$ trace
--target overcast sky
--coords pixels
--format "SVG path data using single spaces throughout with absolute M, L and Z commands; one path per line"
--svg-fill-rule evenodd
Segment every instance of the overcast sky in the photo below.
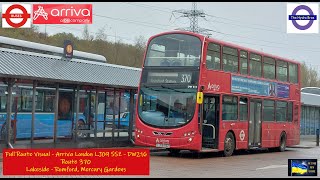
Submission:
M 221 40 L 237 44 L 254 49 L 302 62 L 303 61 L 320 71 L 320 34 L 287 34 L 287 2 L 255 2 L 257 3 L 245 2 L 238 3 L 232 2 L 201 2 L 197 4 L 198 10 L 202 10 L 207 14 L 205 18 L 199 18 L 199 26 L 205 28 L 213 30 L 211 37 Z M 133 43 L 135 38 L 141 35 L 147 38 L 155 34 L 174 29 L 189 26 L 189 19 L 180 17 L 178 13 L 172 13 L 173 10 L 179 10 L 184 9 L 189 11 L 192 7 L 192 2 L 101 2 L 93 2 L 93 24 L 89 25 L 89 32 L 96 33 L 99 28 L 105 27 L 108 40 L 112 41 L 121 39 L 122 42 L 129 43 Z M 47 33 L 52 34 L 63 32 L 70 32 L 78 36 L 82 35 L 83 25 L 46 25 L 46 29 Z M 45 32 L 45 25 L 40 25 L 39 30 Z M 303 13 L 303 9 L 299 14 Z

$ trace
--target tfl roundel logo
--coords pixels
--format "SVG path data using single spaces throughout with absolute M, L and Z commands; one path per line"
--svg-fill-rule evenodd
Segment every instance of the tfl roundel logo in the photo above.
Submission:
M 31 26 L 31 5 L 29 4 L 2 4 L 2 27 L 5 28 L 30 28 Z
M 296 3 L 288 3 L 287 6 L 287 33 L 318 33 L 319 31 L 319 22 L 318 18 L 319 14 L 319 4 L 313 3 L 298 4 Z

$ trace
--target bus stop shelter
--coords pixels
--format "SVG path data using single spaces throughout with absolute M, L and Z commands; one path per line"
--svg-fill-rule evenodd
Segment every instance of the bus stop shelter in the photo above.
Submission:
M 141 69 L 109 64 L 100 60 L 94 61 L 94 55 L 77 52 L 73 59 L 67 59 L 56 53 L 48 53 L 42 49 L 34 51 L 29 47 L 39 47 L 38 43 L 20 42 L 16 44 L 28 44 L 28 48 L 16 48 L 17 45 L 7 47 L 0 39 L 0 98 L 1 142 L 2 148 L 9 147 L 42 147 L 43 143 L 47 147 L 80 147 L 79 143 L 87 142 L 95 144 L 90 146 L 118 146 L 130 144 L 132 138 L 134 110 L 134 99 L 140 77 Z M 62 48 L 44 45 L 40 46 L 52 50 L 64 52 Z M 11 40 L 15 42 L 21 40 Z

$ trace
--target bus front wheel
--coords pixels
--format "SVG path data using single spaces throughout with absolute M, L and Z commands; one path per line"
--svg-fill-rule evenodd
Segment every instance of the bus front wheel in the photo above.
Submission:
M 168 149 L 170 154 L 174 155 L 178 155 L 180 152 L 180 150 L 178 149 Z
M 228 132 L 225 138 L 224 143 L 224 156 L 227 157 L 232 155 L 234 151 L 235 147 L 235 139 L 232 133 L 230 132 Z

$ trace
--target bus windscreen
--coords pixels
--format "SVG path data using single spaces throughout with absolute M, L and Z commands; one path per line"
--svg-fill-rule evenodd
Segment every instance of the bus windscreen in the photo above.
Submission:
M 138 111 L 140 117 L 142 121 L 153 126 L 160 127 L 174 127 L 181 126 L 189 122 L 192 118 L 194 114 L 195 108 L 196 89 L 180 88 L 171 88 L 165 86 L 159 87 L 146 87 L 141 87 L 140 93 Z

